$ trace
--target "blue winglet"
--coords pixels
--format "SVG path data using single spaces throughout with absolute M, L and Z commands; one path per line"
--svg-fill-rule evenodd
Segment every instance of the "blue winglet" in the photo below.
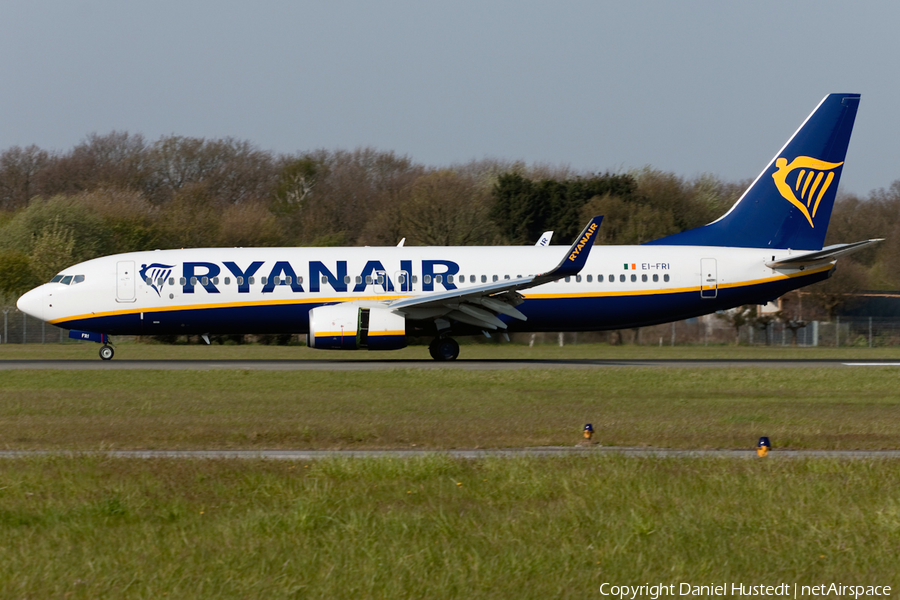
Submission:
M 552 278 L 557 279 L 563 277 L 574 275 L 580 272 L 585 265 L 596 237 L 597 232 L 604 216 L 596 216 L 591 219 L 587 225 L 570 248 L 561 262 L 551 271 L 541 276 L 543 278 Z

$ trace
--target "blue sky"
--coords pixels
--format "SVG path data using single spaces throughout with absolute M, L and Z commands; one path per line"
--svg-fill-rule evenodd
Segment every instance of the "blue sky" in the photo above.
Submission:
M 713 1 L 645 2 L 416 1 L 368 2 L 217 1 L 9 0 L 0 11 L 0 148 L 34 144 L 50 150 L 67 150 L 91 134 L 118 130 L 144 134 L 150 141 L 169 134 L 215 138 L 232 136 L 276 152 L 375 146 L 429 165 L 448 165 L 486 157 L 568 165 L 580 170 L 617 171 L 648 165 L 689 177 L 708 172 L 730 181 L 754 178 L 827 92 L 859 92 L 863 97 L 843 176 L 842 189 L 862 195 L 900 179 L 897 59 L 900 55 L 900 3 L 883 1 L 856 3 L 821 1 L 732 3 Z

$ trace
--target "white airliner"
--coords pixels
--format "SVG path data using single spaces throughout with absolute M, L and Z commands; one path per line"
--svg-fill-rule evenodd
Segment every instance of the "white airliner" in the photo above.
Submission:
M 460 348 L 452 336 L 514 332 L 610 330 L 650 325 L 692 317 L 749 303 L 764 303 L 794 289 L 829 278 L 838 257 L 879 240 L 822 247 L 859 102 L 859 94 L 827 95 L 730 210 L 713 223 L 638 246 L 592 246 L 602 217 L 592 219 L 570 248 L 548 245 L 550 231 L 533 247 L 383 247 L 323 248 L 214 248 L 146 251 L 103 257 L 72 266 L 17 300 L 20 311 L 70 330 L 70 337 L 101 342 L 100 358 L 112 359 L 108 335 L 267 333 L 306 333 L 310 348 L 388 350 L 406 347 L 408 336 L 433 336 L 429 351 L 435 360 L 454 360 Z

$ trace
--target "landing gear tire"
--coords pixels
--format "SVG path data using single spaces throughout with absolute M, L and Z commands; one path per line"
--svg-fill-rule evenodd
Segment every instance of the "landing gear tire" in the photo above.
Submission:
M 441 337 L 433 340 L 429 347 L 429 351 L 432 358 L 438 361 L 446 361 L 455 360 L 459 355 L 459 345 L 454 339 L 447 337 Z
M 100 349 L 99 354 L 100 358 L 105 361 L 108 361 L 112 359 L 114 355 L 114 351 L 112 347 L 107 345 L 103 345 Z

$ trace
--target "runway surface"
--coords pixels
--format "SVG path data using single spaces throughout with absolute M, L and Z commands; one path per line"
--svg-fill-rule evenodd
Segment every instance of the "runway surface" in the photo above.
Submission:
M 639 368 L 726 368 L 741 367 L 772 368 L 829 368 L 900 367 L 900 361 L 894 360 L 857 361 L 834 359 L 825 360 L 817 359 L 768 360 L 746 359 L 741 360 L 729 359 L 714 360 L 706 359 L 562 359 L 464 360 L 445 362 L 429 360 L 261 360 L 120 360 L 104 361 L 93 359 L 85 360 L 0 360 L 0 371 L 19 369 L 52 370 L 249 370 L 276 371 L 366 371 L 400 369 L 504 370 L 533 369 L 634 367 Z
M 491 457 L 510 458 L 530 456 L 614 455 L 632 457 L 663 457 L 696 458 L 711 457 L 731 459 L 760 459 L 754 450 L 688 449 L 671 449 L 624 447 L 607 447 L 596 445 L 565 447 L 542 447 L 507 449 L 456 449 L 431 451 L 427 450 L 180 450 L 176 451 L 156 450 L 116 450 L 89 452 L 8 450 L 0 452 L 0 459 L 13 459 L 43 456 L 100 456 L 114 458 L 153 459 L 195 459 L 204 460 L 215 459 L 276 460 L 301 461 L 334 458 L 368 458 L 387 457 L 403 459 L 411 459 L 435 455 L 466 459 L 477 459 Z M 900 450 L 871 451 L 859 450 L 776 450 L 771 451 L 766 459 L 830 458 L 843 460 L 854 459 L 900 459 Z

